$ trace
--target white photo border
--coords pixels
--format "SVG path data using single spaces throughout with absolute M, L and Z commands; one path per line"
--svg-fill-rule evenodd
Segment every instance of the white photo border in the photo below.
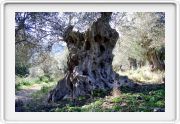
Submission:
M 1 66 L 3 69 L 3 71 L 1 75 L 1 80 L 3 83 L 1 87 L 1 91 L 3 95 L 3 100 L 1 100 L 1 108 L 3 108 L 0 115 L 2 115 L 2 119 L 6 122 L 23 123 L 30 121 L 36 123 L 60 123 L 58 122 L 65 123 L 86 123 L 84 122 L 91 123 L 145 123 L 179 123 L 179 83 L 178 85 L 179 79 L 179 51 L 180 53 L 179 46 L 179 36 L 177 35 L 179 31 L 178 26 L 179 28 L 179 23 L 178 25 L 179 19 L 179 5 L 177 2 L 173 1 L 118 1 L 71 1 L 65 0 L 67 1 L 7 1 L 3 2 L 1 6 L 2 10 L 2 14 L 4 18 L 2 20 L 1 27 L 1 41 L 4 41 L 0 44 L 5 48 L 1 48 L 1 54 L 3 55 L 4 61 L 1 62 Z M 106 117 L 105 120 L 92 120 L 85 118 L 87 119 L 82 120 L 86 112 L 81 113 L 71 112 L 73 113 L 56 113 L 58 112 L 51 113 L 49 112 L 48 116 L 47 115 L 43 117 L 44 119 L 37 120 L 29 119 L 27 121 L 27 117 L 30 119 L 31 115 L 39 117 L 39 115 L 43 115 L 45 113 L 43 112 L 39 113 L 39 112 L 34 113 L 30 112 L 29 113 L 25 112 L 16 113 L 18 112 L 11 113 L 16 110 L 15 109 L 9 111 L 10 104 L 8 103 L 14 103 L 15 98 L 11 100 L 9 96 L 7 98 L 8 92 L 11 90 L 11 95 L 11 99 L 14 91 L 10 89 L 10 90 L 7 90 L 7 86 L 9 83 L 5 83 L 6 79 L 8 82 L 11 81 L 7 79 L 7 72 L 13 71 L 12 70 L 12 66 L 14 62 L 14 58 L 13 55 L 11 59 L 10 60 L 10 56 L 6 56 L 7 54 L 7 43 L 8 45 L 8 50 L 12 50 L 10 52 L 15 49 L 13 45 L 9 44 L 8 40 L 5 39 L 9 39 L 6 35 L 8 30 L 8 34 L 13 36 L 14 28 L 12 23 L 8 23 L 8 27 L 11 26 L 11 30 L 9 34 L 9 31 L 5 22 L 10 20 L 8 20 L 9 15 L 6 15 L 6 5 L 10 4 L 8 5 L 18 4 L 29 4 L 28 6 L 32 6 L 31 4 L 38 6 L 43 6 L 39 4 L 49 4 L 48 6 L 54 5 L 57 4 L 61 5 L 64 4 L 68 4 L 68 6 L 71 4 L 75 5 L 80 4 L 88 4 L 88 6 L 91 4 L 104 4 L 102 5 L 109 4 L 113 4 L 113 6 L 117 5 L 118 4 L 132 4 L 136 5 L 141 4 L 171 4 L 173 5 L 175 10 L 174 13 L 174 28 L 168 27 L 166 31 L 166 36 L 165 36 L 167 39 L 167 36 L 171 37 L 173 40 L 170 39 L 174 46 L 169 48 L 173 48 L 174 48 L 174 51 L 170 49 L 171 51 L 166 52 L 166 57 L 166 58 L 171 57 L 173 57 L 171 55 L 175 55 L 175 58 L 170 58 L 170 60 L 174 60 L 174 69 L 170 70 L 175 72 L 174 83 L 174 95 L 176 103 L 174 103 L 174 114 L 173 118 L 167 120 L 161 119 L 153 120 L 153 121 L 146 119 L 148 120 L 132 120 L 130 119 L 112 121 L 114 120 L 108 120 Z M 62 117 L 62 114 L 64 115 L 73 117 L 75 113 L 76 114 L 79 114 L 82 119 L 80 120 L 66 120 L 70 118 L 67 118 L 62 120 L 56 119 L 51 120 L 45 119 L 49 116 L 55 115 L 59 115 L 55 117 Z M 130 118 L 136 114 L 140 115 L 142 118 L 145 113 L 145 112 L 141 113 L 133 112 L 122 113 Z M 103 116 L 107 117 L 108 116 L 103 113 L 97 112 L 99 113 L 94 113 L 90 116 L 97 116 L 100 114 Z M 171 29 L 171 35 L 173 31 L 174 32 L 174 36 L 169 36 L 167 30 Z M 42 8 L 34 11 L 34 12 L 42 11 L 46 11 L 48 10 Z M 149 115 L 154 117 L 159 114 L 153 113 Z M 114 113 L 110 113 L 112 118 L 112 116 L 117 117 Z M 10 67 L 6 67 L 8 62 L 8 65 L 10 62 Z M 170 44 L 166 44 L 166 49 Z M 12 75 L 8 75 L 8 77 L 12 77 Z M 16 9 L 20 11 L 20 8 Z M 166 91 L 167 89 L 167 83 L 166 85 Z M 168 53 L 170 56 L 167 57 Z M 166 100 L 167 102 L 167 98 L 166 96 Z M 25 119 L 26 117 L 26 120 L 22 120 Z M 168 77 L 167 74 L 166 77 Z M 163 115 L 163 113 L 160 114 Z M 19 119 L 16 118 L 19 117 Z M 28 9 L 30 8 L 25 8 Z M 165 18 L 168 19 L 170 18 Z M 168 66 L 171 67 L 173 66 Z M 172 115 L 172 110 L 171 113 Z
M 4 35 L 3 30 L 4 30 L 3 26 L 4 28 L 3 23 L 3 15 L 2 17 L 3 13 L 3 8 L 1 3 L 0 14 L 1 12 L 0 21 L 0 28 L 1 26 L 0 31 L 0 124 L 4 122 L 3 115 L 4 115 L 3 112 L 3 103 L 4 91 L 3 93 L 4 88 L 3 84 L 5 83 L 3 83 L 4 79 L 4 73 L 3 75 L 4 69 L 4 65 L 3 67 L 4 63 L 3 65 L 4 59 L 4 45 L 3 41 L 4 43 L 3 38 Z

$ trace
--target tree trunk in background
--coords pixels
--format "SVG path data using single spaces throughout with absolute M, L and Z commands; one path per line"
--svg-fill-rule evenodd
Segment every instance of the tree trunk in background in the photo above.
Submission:
M 147 53 L 147 59 L 150 65 L 151 65 L 151 69 L 152 71 L 160 69 L 158 70 L 165 70 L 165 64 L 164 63 L 160 58 L 156 50 L 152 48 L 153 49 L 150 49 Z
M 70 25 L 65 32 L 64 39 L 67 44 L 68 50 L 69 50 L 68 67 L 68 71 L 63 79 L 59 81 L 57 85 L 49 94 L 48 101 L 52 101 L 55 102 L 60 100 L 65 97 L 64 96 L 68 95 L 72 95 L 74 98 L 78 96 L 83 95 L 89 94 L 95 89 L 112 89 L 114 85 L 113 86 L 114 82 L 121 84 L 120 83 L 120 76 L 119 78 L 115 72 L 114 72 L 112 68 L 112 64 L 113 56 L 112 51 L 119 37 L 118 32 L 110 27 L 109 23 L 111 16 L 112 13 L 101 13 L 101 17 L 95 22 L 92 25 L 85 33 L 76 32 L 72 30 L 74 28 Z

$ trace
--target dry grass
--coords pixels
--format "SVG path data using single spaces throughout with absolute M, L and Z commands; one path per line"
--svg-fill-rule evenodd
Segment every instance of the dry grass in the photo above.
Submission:
M 165 75 L 164 72 L 158 71 L 154 71 L 152 72 L 148 66 L 144 66 L 144 67 L 136 69 L 137 70 L 130 70 L 123 72 L 119 71 L 118 74 L 126 76 L 128 76 L 128 78 L 138 82 L 149 83 L 162 83 L 162 79 L 164 76 Z

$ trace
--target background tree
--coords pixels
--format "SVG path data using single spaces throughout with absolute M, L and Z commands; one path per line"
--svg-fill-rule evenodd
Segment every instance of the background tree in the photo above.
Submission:
M 143 13 L 139 12 L 137 13 L 131 13 L 126 15 L 124 19 L 124 23 L 118 27 L 118 29 L 120 33 L 120 39 L 119 39 L 115 49 L 114 48 L 114 53 L 120 53 L 115 56 L 113 64 L 117 66 L 121 66 L 117 63 L 121 63 L 123 65 L 129 66 L 128 63 L 129 65 L 128 59 L 131 58 L 135 59 L 140 63 L 144 63 L 147 61 L 152 67 L 152 69 L 157 69 L 164 70 L 164 65 L 165 57 L 163 56 L 165 52 L 164 46 L 165 32 L 165 17 L 164 13 Z
M 45 61 L 46 56 L 45 56 L 47 52 L 52 52 L 52 48 L 54 47 L 54 44 L 58 44 L 63 50 L 62 42 L 63 42 L 62 36 L 63 38 L 64 31 L 66 27 L 70 25 L 74 25 L 74 30 L 84 31 L 88 28 L 87 27 L 91 25 L 94 20 L 98 17 L 98 13 L 85 13 L 87 12 L 81 13 L 83 12 L 77 13 L 61 13 L 53 12 L 49 13 L 39 12 L 41 13 L 35 12 L 16 12 L 15 20 L 16 20 L 15 36 L 16 50 L 16 70 L 19 74 L 18 70 L 23 70 L 20 68 L 26 68 L 25 70 L 30 67 L 39 65 L 41 63 Z M 57 49 L 59 48 L 54 48 Z

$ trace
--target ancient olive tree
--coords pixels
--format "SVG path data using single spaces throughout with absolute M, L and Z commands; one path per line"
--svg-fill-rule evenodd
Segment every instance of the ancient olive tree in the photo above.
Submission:
M 112 51 L 116 43 L 119 36 L 118 32 L 109 25 L 110 18 L 112 13 L 108 12 L 109 13 L 101 13 L 101 17 L 97 19 L 87 31 L 83 33 L 73 31 L 73 26 L 69 26 L 66 30 L 64 34 L 63 38 L 67 45 L 69 52 L 68 63 L 68 71 L 63 79 L 59 81 L 57 85 L 49 94 L 48 101 L 52 101 L 55 102 L 63 99 L 66 95 L 70 95 L 74 98 L 81 95 L 89 94 L 95 89 L 109 89 L 113 88 L 115 84 L 119 84 L 120 78 L 112 69 L 112 64 L 113 56 Z

